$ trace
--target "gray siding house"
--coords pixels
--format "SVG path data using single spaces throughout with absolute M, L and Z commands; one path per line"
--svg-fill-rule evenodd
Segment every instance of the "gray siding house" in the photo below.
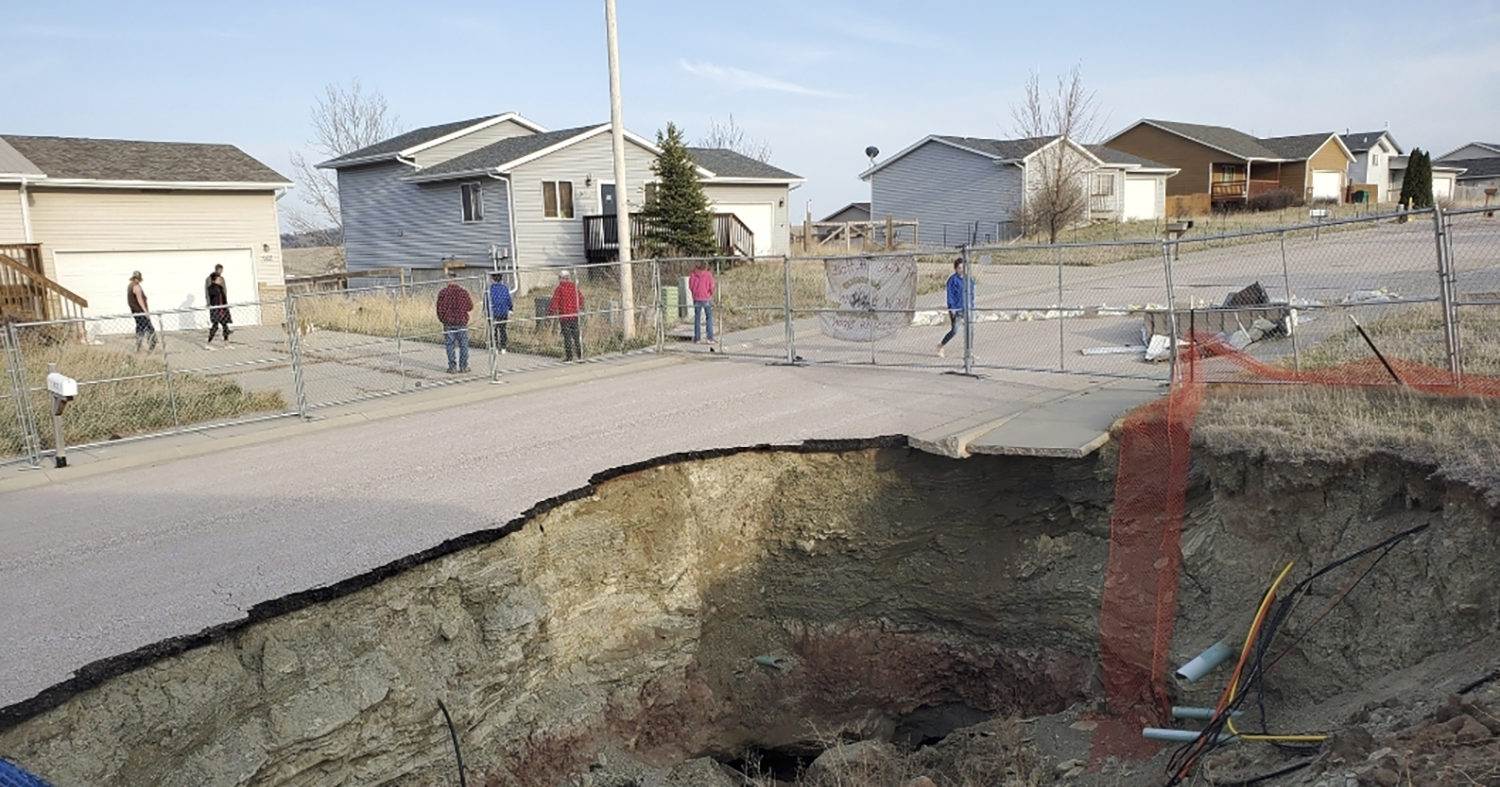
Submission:
M 1061 155 L 1072 159 L 1069 168 L 1080 173 L 1078 185 L 1090 194 L 1088 220 L 1156 220 L 1165 214 L 1165 180 L 1178 170 L 1099 146 L 1083 146 L 1061 138 L 1002 140 L 932 134 L 861 173 L 860 178 L 871 183 L 870 220 L 916 220 L 922 243 L 949 246 L 1005 240 L 1021 234 L 1019 221 L 1028 194 L 1038 189 L 1038 156 Z
M 365 270 L 387 267 L 435 267 L 454 260 L 485 268 L 535 272 L 522 278 L 541 280 L 545 269 L 584 264 L 616 209 L 635 210 L 644 204 L 658 148 L 626 130 L 627 194 L 616 194 L 609 123 L 551 131 L 512 113 L 417 129 L 318 165 L 337 172 L 349 270 Z M 712 209 L 734 216 L 753 237 L 753 254 L 783 253 L 787 247 L 787 195 L 801 177 L 729 151 L 695 148 L 691 150 Z

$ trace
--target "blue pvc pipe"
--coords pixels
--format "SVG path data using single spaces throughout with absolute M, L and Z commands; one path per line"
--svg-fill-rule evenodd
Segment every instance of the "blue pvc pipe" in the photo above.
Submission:
M 1214 716 L 1214 709 L 1205 707 L 1176 706 L 1172 706 L 1170 712 L 1172 718 L 1195 720 L 1211 720 Z M 1230 715 L 1235 718 L 1242 716 L 1242 711 L 1235 711 Z
M 1186 683 L 1192 683 L 1199 679 L 1231 657 L 1234 653 L 1234 649 L 1224 641 L 1216 643 L 1177 670 L 1175 676 L 1180 680 Z
M 1196 741 L 1200 735 L 1200 731 L 1147 727 L 1142 730 L 1143 737 L 1149 740 L 1155 740 L 1179 743 L 1186 743 Z M 1231 742 L 1238 739 L 1234 736 L 1226 733 L 1220 733 L 1218 739 L 1219 743 Z

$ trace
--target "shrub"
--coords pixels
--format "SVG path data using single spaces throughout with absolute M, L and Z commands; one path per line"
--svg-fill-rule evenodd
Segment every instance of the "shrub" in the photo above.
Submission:
M 1258 212 L 1281 210 L 1299 204 L 1298 197 L 1294 191 L 1284 188 L 1277 188 L 1252 196 L 1247 200 L 1246 207 L 1249 211 Z

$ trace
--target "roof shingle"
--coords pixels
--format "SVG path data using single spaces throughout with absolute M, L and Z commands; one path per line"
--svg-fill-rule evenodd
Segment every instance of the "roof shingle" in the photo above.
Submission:
M 2 139 L 39 169 L 50 179 L 73 179 L 119 181 L 210 183 L 219 182 L 285 184 L 288 180 L 233 145 L 2 135 Z
M 425 143 L 499 116 L 491 115 L 467 120 L 430 126 L 406 132 L 335 158 L 317 165 L 321 167 L 335 168 L 354 161 L 393 155 L 404 149 Z
M 1187 138 L 1246 159 L 1276 159 L 1284 157 L 1262 144 L 1262 140 L 1245 133 L 1226 127 L 1158 120 L 1146 120 L 1146 122 Z
M 412 176 L 424 179 L 434 176 L 468 174 L 497 167 L 578 136 L 599 126 L 595 125 L 553 131 L 503 139 L 491 144 L 415 172 Z
M 1480 158 L 1457 160 L 1449 160 L 1435 163 L 1434 166 L 1442 166 L 1460 168 L 1465 168 L 1464 172 L 1457 176 L 1459 180 L 1479 179 L 1496 177 L 1500 177 L 1500 157 L 1486 157 Z
M 731 150 L 716 148 L 688 147 L 688 151 L 699 166 L 712 172 L 718 177 L 737 178 L 756 178 L 774 180 L 797 180 L 799 176 Z
M 1398 154 L 1404 152 L 1401 147 L 1387 131 L 1379 131 L 1375 132 L 1357 132 L 1340 135 L 1341 139 L 1353 154 L 1368 151 L 1374 147 L 1382 136 L 1386 137 L 1391 145 L 1395 147 Z

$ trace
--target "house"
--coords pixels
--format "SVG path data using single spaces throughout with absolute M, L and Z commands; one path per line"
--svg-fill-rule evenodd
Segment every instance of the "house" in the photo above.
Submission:
M 1500 194 L 1500 143 L 1473 142 L 1433 160 L 1435 174 L 1439 165 L 1463 170 L 1456 176 L 1455 196 L 1466 201 L 1484 202 L 1488 197 L 1488 203 L 1496 202 L 1496 196 Z M 1497 194 L 1487 194 L 1488 189 L 1495 189 Z
M 1349 168 L 1348 177 L 1351 192 L 1361 185 L 1374 187 L 1373 202 L 1392 203 L 1398 202 L 1409 158 L 1387 131 L 1343 134 L 1339 137 L 1355 158 Z M 1450 200 L 1455 192 L 1456 179 L 1463 168 L 1439 164 L 1434 160 L 1432 169 L 1433 197 L 1438 200 Z
M 1028 196 L 1040 188 L 1042 157 L 1056 153 L 1067 157 L 1069 171 L 1080 172 L 1080 187 L 1088 189 L 1089 203 L 1084 220 L 1100 221 L 1155 220 L 1165 216 L 1166 180 L 1177 172 L 1173 168 L 1101 146 L 1085 146 L 1064 138 L 1003 140 L 930 134 L 859 175 L 871 184 L 870 217 L 878 221 L 888 217 L 917 221 L 923 242 L 950 245 L 1005 239 L 1019 234 L 1018 218 L 1024 210 Z
M 616 193 L 610 123 L 551 131 L 513 112 L 416 129 L 318 165 L 337 172 L 349 270 L 437 265 L 449 260 L 536 272 L 526 279 L 527 287 L 544 279 L 541 269 L 616 258 L 616 210 L 638 211 L 656 185 L 651 167 L 659 151 L 651 142 L 625 130 L 628 194 Z M 788 247 L 787 205 L 789 190 L 803 181 L 796 175 L 727 150 L 691 148 L 726 254 L 783 254 Z
M 1207 194 L 1214 204 L 1243 203 L 1262 193 L 1286 188 L 1305 201 L 1323 200 L 1342 201 L 1349 167 L 1356 158 L 1333 132 L 1262 138 L 1225 127 L 1148 119 L 1142 119 L 1105 141 L 1105 146 L 1162 163 L 1181 171 L 1168 185 L 1168 196 Z
M 853 202 L 848 204 L 819 221 L 821 223 L 867 222 L 871 220 L 871 202 Z
M 140 270 L 154 311 L 204 307 L 204 280 L 216 264 L 223 264 L 232 302 L 278 299 L 285 294 L 276 201 L 291 184 L 287 179 L 232 145 L 35 136 L 0 135 L 0 311 L 25 319 L 112 315 L 128 312 L 125 292 L 131 272 Z M 207 328 L 206 314 L 164 314 L 166 329 Z M 234 310 L 236 324 L 255 324 L 263 318 L 256 307 L 244 307 Z M 128 319 L 97 324 L 100 333 L 132 331 Z

